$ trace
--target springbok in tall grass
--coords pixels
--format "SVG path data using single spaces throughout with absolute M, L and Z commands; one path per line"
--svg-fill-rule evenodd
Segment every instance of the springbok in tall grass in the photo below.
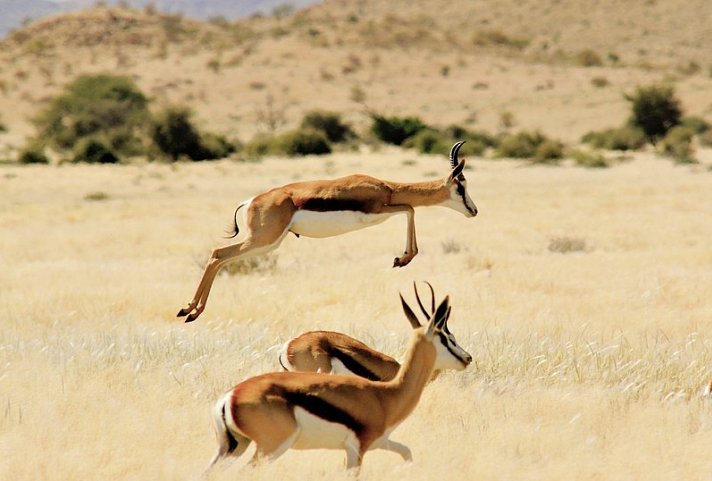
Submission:
M 394 378 L 400 368 L 400 363 L 392 357 L 372 348 L 361 341 L 343 333 L 319 330 L 306 332 L 292 339 L 285 344 L 279 355 L 279 363 L 285 371 L 321 372 L 336 374 L 357 375 L 373 381 L 388 381 Z M 421 301 L 415 281 L 413 284 L 416 300 L 423 314 L 428 318 L 435 312 L 435 297 L 433 287 L 426 282 L 431 294 L 430 312 L 426 310 Z M 403 310 L 413 329 L 421 328 L 421 323 L 401 294 L 400 299 Z M 436 363 L 433 376 L 436 377 L 441 368 Z M 446 336 L 452 336 L 447 331 Z M 450 342 L 455 343 L 454 338 Z
M 388 436 L 414 409 L 427 382 L 431 377 L 435 365 L 461 370 L 471 363 L 471 356 L 449 338 L 445 331 L 451 310 L 447 296 L 440 304 L 425 326 L 414 330 L 404 361 L 395 378 L 388 382 L 373 381 L 360 377 L 320 373 L 290 372 L 269 373 L 250 378 L 239 384 L 219 399 L 213 411 L 214 422 L 218 439 L 219 447 L 208 468 L 227 456 L 241 456 L 252 440 L 257 445 L 252 462 L 265 458 L 273 461 L 289 449 L 344 449 L 346 453 L 346 466 L 358 473 L 365 453 L 369 450 L 381 448 L 403 453 L 408 447 L 389 440 Z
M 178 317 L 186 317 L 185 322 L 192 322 L 204 311 L 211 287 L 218 272 L 225 264 L 235 260 L 265 253 L 277 248 L 289 231 L 298 236 L 320 238 L 334 236 L 381 223 L 393 215 L 405 214 L 407 218 L 407 234 L 404 255 L 394 258 L 393 267 L 402 267 L 408 264 L 418 252 L 414 222 L 414 207 L 438 205 L 451 208 L 469 217 L 477 215 L 477 209 L 467 192 L 464 173 L 465 159 L 458 160 L 458 152 L 464 141 L 453 144 L 450 154 L 451 172 L 445 179 L 411 183 L 403 183 L 382 180 L 364 175 L 352 175 L 336 179 L 299 182 L 278 187 L 256 196 L 238 205 L 235 212 L 233 238 L 241 232 L 237 213 L 243 208 L 245 233 L 238 242 L 213 250 L 192 301 L 178 312 Z

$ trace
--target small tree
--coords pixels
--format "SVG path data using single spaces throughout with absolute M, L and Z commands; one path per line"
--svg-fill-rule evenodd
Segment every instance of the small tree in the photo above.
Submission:
M 201 134 L 192 121 L 192 112 L 187 107 L 177 106 L 168 106 L 155 115 L 151 123 L 151 137 L 158 148 L 173 160 L 178 160 L 182 155 L 194 160 L 201 160 L 216 159 L 224 157 L 235 151 L 235 146 L 224 137 L 211 133 Z
M 47 107 L 34 120 L 38 133 L 38 138 L 52 146 L 68 150 L 82 138 L 90 136 L 100 136 L 108 141 L 120 131 L 120 136 L 126 145 L 135 145 L 139 140 L 129 140 L 125 138 L 139 136 L 148 118 L 148 100 L 129 77 L 104 74 L 82 75 L 65 87 L 63 93 L 53 99 Z
M 152 121 L 151 130 L 151 137 L 160 150 L 175 161 L 183 154 L 193 159 L 200 152 L 200 135 L 191 120 L 192 112 L 187 108 L 176 106 L 169 106 L 155 115 Z
M 632 114 L 629 123 L 642 129 L 649 141 L 654 143 L 661 138 L 673 127 L 680 124 L 683 114 L 680 102 L 674 93 L 673 87 L 668 85 L 652 85 L 645 87 L 638 87 L 632 95 L 626 95 L 626 99 L 632 103 Z

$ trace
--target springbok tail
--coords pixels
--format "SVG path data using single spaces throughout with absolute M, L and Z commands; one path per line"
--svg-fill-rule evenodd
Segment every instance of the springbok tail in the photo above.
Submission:
M 294 371 L 296 370 L 293 365 L 289 362 L 288 358 L 288 354 L 289 342 L 287 342 L 282 348 L 278 355 L 278 360 L 280 365 L 284 371 Z
M 211 462 L 211 465 L 215 464 L 219 459 L 235 451 L 238 447 L 238 441 L 230 431 L 227 425 L 226 414 L 227 405 L 231 397 L 231 393 L 228 393 L 217 402 L 213 412 L 213 416 L 214 426 L 218 443 L 218 451 Z
M 240 209 L 246 205 L 249 201 L 242 203 L 238 205 L 234 213 L 233 222 L 234 222 L 233 226 L 230 231 L 225 232 L 228 234 L 232 234 L 227 237 L 228 238 L 234 238 L 238 235 L 240 230 L 238 225 L 237 216 Z

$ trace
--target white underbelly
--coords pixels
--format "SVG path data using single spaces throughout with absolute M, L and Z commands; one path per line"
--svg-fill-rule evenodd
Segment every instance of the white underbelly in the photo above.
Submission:
M 358 447 L 358 441 L 354 433 L 344 425 L 327 421 L 312 414 L 300 407 L 295 407 L 294 414 L 299 428 L 299 432 L 295 441 L 291 448 L 296 449 L 344 449 L 348 447 Z
M 394 214 L 392 213 L 367 214 L 362 212 L 345 210 L 341 211 L 329 211 L 325 212 L 321 211 L 299 210 L 294 214 L 289 230 L 294 233 L 308 237 L 318 238 L 335 236 L 381 223 Z

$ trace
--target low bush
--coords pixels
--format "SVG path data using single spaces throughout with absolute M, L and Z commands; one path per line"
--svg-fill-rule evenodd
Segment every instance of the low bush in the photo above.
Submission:
M 251 160 L 260 158 L 267 155 L 283 155 L 292 157 L 296 156 L 329 154 L 332 150 L 327 137 L 322 131 L 310 128 L 300 128 L 277 135 L 259 135 L 245 145 L 242 151 L 242 155 L 247 159 Z
M 49 160 L 44 152 L 44 148 L 40 145 L 36 144 L 30 144 L 21 151 L 18 156 L 18 162 L 21 164 L 48 164 Z
M 483 131 L 471 131 L 457 125 L 450 125 L 445 130 L 449 138 L 454 142 L 461 140 L 465 140 L 467 142 L 463 148 L 463 152 L 473 155 L 483 155 L 487 148 L 498 146 L 498 140 L 495 136 Z
M 585 239 L 576 237 L 562 236 L 558 237 L 549 238 L 548 250 L 551 252 L 564 254 L 574 252 L 581 252 L 586 251 L 587 247 Z
M 522 131 L 515 134 L 507 134 L 501 137 L 495 152 L 496 156 L 502 158 L 507 157 L 511 158 L 526 159 L 533 158 L 536 154 L 539 146 L 548 140 L 543 134 L 537 131 Z
M 267 155 L 275 155 L 279 154 L 279 148 L 276 147 L 275 136 L 258 135 L 249 142 L 245 144 L 242 150 L 242 155 L 245 159 L 250 160 L 259 159 Z
M 416 149 L 419 153 L 428 154 L 448 155 L 453 144 L 458 141 L 463 140 L 467 142 L 462 149 L 463 154 L 482 155 L 488 147 L 496 145 L 496 139 L 492 136 L 484 132 L 476 131 L 470 131 L 458 125 L 451 125 L 442 130 L 431 127 L 426 128 L 404 141 L 403 146 Z
M 561 142 L 549 139 L 546 139 L 538 145 L 532 158 L 532 162 L 538 164 L 557 164 L 564 157 L 564 146 Z
M 658 146 L 659 151 L 664 155 L 671 158 L 677 163 L 696 163 L 692 143 L 695 132 L 690 128 L 682 126 L 676 126 L 669 130 L 666 136 L 660 142 Z
M 566 153 L 571 158 L 577 166 L 589 168 L 602 168 L 609 167 L 609 163 L 602 154 L 578 149 L 574 149 Z
M 606 129 L 598 131 L 593 131 L 588 133 L 583 136 L 582 141 L 590 145 L 595 148 L 624 151 L 631 150 L 636 150 L 642 147 L 646 142 L 646 137 L 644 132 L 639 128 L 631 125 L 627 125 L 622 127 Z
M 696 134 L 702 134 L 710 130 L 710 125 L 704 118 L 696 116 L 687 116 L 682 119 L 680 125 L 691 130 Z
M 119 158 L 110 147 L 96 137 L 85 137 L 79 141 L 75 147 L 72 162 L 101 163 L 101 164 L 118 163 L 120 159 Z
M 321 111 L 316 110 L 306 113 L 301 122 L 301 127 L 307 129 L 311 128 L 320 131 L 324 133 L 329 141 L 335 143 L 340 143 L 356 136 L 350 126 L 341 120 L 341 115 L 335 112 Z
M 585 67 L 590 67 L 599 66 L 603 65 L 603 61 L 601 57 L 598 53 L 593 50 L 589 49 L 585 49 L 580 51 L 576 54 L 576 64 Z
M 376 114 L 372 114 L 372 119 L 371 132 L 380 140 L 389 144 L 400 145 L 407 139 L 415 135 L 427 127 L 418 117 L 399 117 L 395 116 L 387 117 Z
M 279 136 L 278 143 L 281 153 L 290 156 L 317 155 L 329 154 L 332 150 L 327 137 L 325 133 L 319 130 L 308 128 L 300 128 L 285 133 Z
M 426 154 L 441 154 L 446 155 L 451 147 L 452 143 L 452 138 L 445 134 L 445 133 L 432 128 L 426 128 L 404 141 L 403 146 L 409 148 L 415 148 L 419 153 Z

